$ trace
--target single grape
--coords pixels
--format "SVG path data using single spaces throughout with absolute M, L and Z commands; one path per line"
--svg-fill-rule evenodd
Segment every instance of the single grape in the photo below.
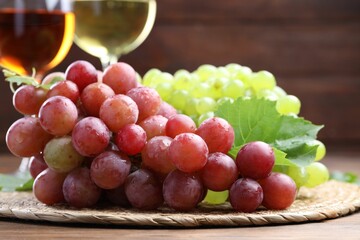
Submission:
M 87 117 L 80 120 L 75 126 L 72 132 L 72 139 L 73 145 L 77 152 L 79 152 L 81 155 L 90 157 L 98 155 L 106 149 L 109 143 L 110 139 L 110 133 L 107 127 L 104 122 L 100 119 L 95 117 Z
M 234 161 L 234 160 L 225 154 L 218 152 L 209 154 L 206 164 L 201 171 L 201 178 L 204 185 L 206 187 L 210 190 L 217 191 L 223 191 L 228 190 L 238 177 L 238 170 Z
M 143 85 L 148 86 L 152 85 L 152 79 L 158 76 L 162 73 L 159 69 L 153 68 L 149 70 L 148 70 L 144 76 L 143 77 L 142 81 Z
M 257 92 L 260 90 L 264 89 L 268 89 L 272 90 L 276 85 L 276 81 L 274 75 L 267 71 L 263 70 L 252 74 L 250 82 L 252 88 Z
M 273 150 L 271 146 L 264 142 L 258 141 L 248 143 L 241 148 L 237 155 L 236 160 L 236 164 L 238 168 L 240 175 L 257 180 L 263 178 L 267 177 L 271 172 L 275 162 L 275 158 Z
M 318 146 L 317 149 L 315 159 L 315 161 L 319 161 L 323 159 L 325 157 L 326 153 L 326 149 L 325 144 L 318 140 L 314 140 L 309 143 L 307 143 L 311 146 Z
M 43 155 L 46 163 L 53 171 L 66 173 L 78 167 L 83 163 L 84 157 L 77 152 L 73 146 L 72 142 L 72 138 L 69 136 L 64 136 L 59 138 L 55 138 L 51 140 L 46 144 Z
M 54 72 L 47 74 L 42 80 L 41 85 L 50 85 L 51 87 L 51 88 L 57 83 L 65 80 L 65 73 L 61 72 Z
M 194 84 L 193 78 L 189 71 L 182 69 L 180 69 L 174 73 L 174 88 L 177 90 L 185 90 L 187 91 L 191 89 Z
M 89 84 L 82 92 L 81 95 L 81 102 L 83 107 L 88 115 L 98 117 L 99 115 L 100 108 L 103 102 L 108 98 L 115 95 L 114 91 L 107 85 L 103 83 L 96 82 L 96 83 Z
M 222 97 L 228 97 L 234 99 L 236 99 L 245 95 L 245 88 L 244 83 L 240 80 L 232 80 L 234 81 L 229 81 L 222 89 Z
M 149 169 L 162 176 L 165 176 L 173 170 L 175 169 L 174 164 L 170 161 L 168 149 L 172 141 L 171 137 L 163 136 L 157 136 L 150 139 L 146 144 L 142 152 L 142 166 Z
M 166 117 L 168 119 L 173 116 L 177 114 L 177 112 L 175 108 L 171 105 L 168 103 L 164 101 L 163 100 L 160 106 L 160 108 L 156 115 L 160 115 Z
M 186 103 L 190 96 L 189 92 L 184 90 L 177 90 L 175 91 L 174 91 L 168 101 L 173 107 L 177 109 L 182 111 L 185 109 Z
M 33 115 L 37 114 L 41 106 L 46 99 L 47 90 L 46 90 L 42 88 L 37 88 L 31 85 L 23 85 L 17 89 L 13 95 L 13 105 L 16 110 L 20 113 L 26 115 Z
M 210 118 L 213 118 L 215 116 L 214 112 L 206 112 L 208 113 L 201 114 L 198 119 L 197 124 L 199 127 L 201 124 L 201 123 Z
M 176 210 L 183 211 L 187 211 L 191 210 L 196 207 L 203 195 L 203 190 L 204 188 L 201 182 L 200 178 L 193 174 L 189 173 L 185 173 L 178 170 L 175 170 L 168 174 L 168 175 L 164 181 L 163 186 L 163 194 L 165 202 L 168 206 Z
M 20 119 L 19 119 L 12 124 L 8 130 L 6 136 L 6 143 L 8 148 L 13 155 L 20 157 L 30 157 L 38 154 L 42 152 L 44 148 L 48 141 L 54 137 L 45 131 L 41 126 L 38 118 L 32 117 L 25 117 Z
M 131 205 L 126 196 L 125 191 L 124 185 L 122 185 L 117 188 L 113 189 L 110 189 L 105 191 L 106 197 L 110 202 L 118 206 L 126 208 L 130 207 Z
M 65 97 L 61 96 L 55 96 L 46 100 L 41 107 L 39 111 L 39 115 L 40 123 L 44 130 L 45 130 L 51 134 L 57 136 L 63 136 L 71 132 L 75 125 L 78 118 L 78 113 L 76 105 L 69 99 Z
M 125 191 L 127 198 L 133 207 L 144 210 L 148 210 L 155 209 L 162 205 L 163 203 L 162 188 L 161 184 L 157 179 L 155 175 L 151 171 L 144 169 L 139 169 L 128 176 L 125 183 Z
M 80 92 L 81 93 L 84 88 L 88 85 L 92 83 L 97 82 L 98 78 L 98 74 L 96 68 L 89 62 L 83 60 L 79 60 L 74 62 L 68 66 L 65 72 L 65 79 L 68 80 L 72 81 L 77 85 Z
M 211 111 L 215 111 L 217 107 L 217 103 L 216 102 L 213 98 L 207 97 L 201 97 L 203 98 L 199 98 L 195 106 L 197 113 L 198 114 L 200 115 Z
M 326 166 L 323 164 L 319 162 L 314 162 L 309 165 L 305 167 L 308 177 L 307 182 L 303 185 L 311 188 L 319 185 L 329 180 L 329 175 L 330 175 L 328 170 Z
M 198 117 L 198 113 L 196 109 L 196 107 L 198 100 L 197 98 L 193 98 L 191 97 L 186 100 L 185 101 L 185 105 L 183 109 L 179 109 L 183 111 L 182 112 L 191 117 Z
M 221 152 L 226 154 L 231 148 L 234 142 L 235 136 L 233 127 L 224 119 L 218 117 L 214 117 L 206 120 L 202 122 L 198 128 L 195 133 L 204 139 L 207 144 L 210 153 L 217 152 Z
M 157 91 L 160 96 L 162 100 L 167 101 L 171 96 L 173 91 L 173 87 L 172 83 L 168 82 L 162 82 L 164 83 L 160 83 L 155 86 L 154 87 L 156 91 Z
M 196 125 L 194 121 L 189 117 L 187 115 L 181 114 L 177 114 L 169 118 L 169 119 L 166 124 L 165 131 L 167 136 L 174 138 L 181 133 L 194 133 L 196 129 Z
M 299 114 L 301 106 L 301 102 L 300 101 L 296 96 L 292 95 L 288 95 L 281 97 L 277 100 L 276 107 L 277 111 L 281 114 L 285 115 L 292 114 Z
M 280 173 L 271 173 L 268 177 L 258 180 L 258 181 L 261 186 L 263 190 L 264 195 L 262 205 L 268 209 L 275 210 L 282 210 L 288 208 L 294 201 L 296 197 L 297 191 L 296 185 L 294 181 L 288 176 L 284 174 Z
M 29 163 L 29 171 L 31 175 L 34 179 L 43 171 L 48 168 L 47 164 L 45 162 L 42 154 L 38 154 L 36 155 L 31 157 Z
M 76 104 L 77 104 L 78 101 L 80 96 L 79 90 L 77 86 L 74 82 L 67 80 L 63 81 L 61 81 L 54 84 L 47 93 L 46 97 L 49 99 L 50 98 L 54 96 L 62 96 L 66 97 Z
M 293 179 L 298 189 L 302 186 L 305 185 L 308 180 L 309 176 L 307 172 L 305 167 L 291 166 L 289 166 L 287 172 L 284 174 L 286 174 Z
M 137 124 L 140 126 L 144 129 L 146 133 L 147 139 L 148 140 L 156 136 L 165 136 L 166 134 L 166 127 L 168 120 L 168 119 L 160 115 L 152 115 L 141 121 Z
M 66 177 L 63 184 L 63 191 L 64 197 L 66 201 L 69 205 L 77 208 L 81 208 L 92 207 L 97 203 L 100 198 L 102 191 L 91 179 L 90 174 L 90 170 L 85 167 L 81 167 L 83 168 L 78 168 L 70 172 Z
M 147 137 L 145 130 L 140 126 L 135 124 L 128 124 L 119 130 L 115 137 L 115 142 L 120 151 L 121 151 L 129 155 L 135 155 L 141 152 L 144 147 L 146 143 Z
M 207 190 L 206 196 L 205 197 L 203 201 L 206 203 L 211 204 L 222 204 L 226 202 L 229 196 L 229 192 L 228 190 L 222 191 L 215 191 Z
M 138 121 L 141 121 L 150 116 L 154 115 L 159 111 L 161 103 L 161 99 L 159 95 L 156 91 L 157 90 L 147 87 L 138 87 L 132 89 L 128 91 L 126 95 L 128 96 L 135 101 L 137 105 L 139 110 L 139 114 Z
M 123 62 L 119 62 L 109 66 L 104 70 L 103 75 L 103 83 L 109 86 L 114 90 L 115 94 L 125 94 L 131 89 L 137 87 L 136 73 L 134 69 L 128 64 Z
M 101 106 L 99 113 L 100 119 L 104 121 L 107 126 L 112 132 L 116 133 L 123 127 L 127 124 L 132 124 L 138 121 L 139 110 L 137 104 L 129 97 L 125 95 L 118 94 L 113 96 L 106 99 Z
M 236 211 L 243 212 L 253 212 L 259 207 L 263 200 L 264 196 L 262 187 L 256 181 L 249 178 L 240 178 L 231 186 L 229 196 L 231 205 Z
M 120 186 L 124 183 L 127 176 L 129 176 L 131 163 L 129 159 L 126 155 L 119 152 L 109 151 L 105 151 L 97 156 L 92 162 L 90 169 L 91 180 L 92 179 L 96 185 L 103 189 L 112 189 L 116 188 Z
M 204 140 L 199 136 L 195 134 L 191 133 L 183 133 L 176 136 L 171 143 L 168 150 L 170 159 L 177 168 L 182 171 L 188 173 L 197 171 L 203 168 L 206 164 L 209 151 L 207 146 Z
M 217 71 L 217 68 L 215 66 L 208 64 L 203 64 L 196 69 L 195 73 L 199 76 L 201 81 L 204 81 L 210 77 L 215 75 Z
M 193 86 L 193 87 L 190 91 L 191 96 L 195 98 L 209 97 L 212 96 L 208 93 L 211 93 L 211 85 L 207 82 L 202 82 Z
M 41 202 L 48 205 L 53 205 L 59 203 L 65 202 L 64 195 L 62 189 L 63 183 L 66 177 L 66 174 L 56 172 L 48 168 L 47 168 L 38 175 L 35 179 L 33 186 L 33 192 L 35 197 Z

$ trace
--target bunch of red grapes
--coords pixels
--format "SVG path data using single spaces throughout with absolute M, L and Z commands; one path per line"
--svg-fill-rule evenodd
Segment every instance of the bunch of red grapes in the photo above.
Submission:
M 64 79 L 53 84 L 49 90 L 24 84 L 15 91 L 13 98 L 14 107 L 25 116 L 12 124 L 7 133 L 6 140 L 9 150 L 15 155 L 21 157 L 32 157 L 28 168 L 34 179 L 33 191 L 35 196 L 40 202 L 51 205 L 65 202 L 69 205 L 77 208 L 92 207 L 104 198 L 122 207 L 132 207 L 144 210 L 156 209 L 164 205 L 179 211 L 188 211 L 196 207 L 204 198 L 208 190 L 217 191 L 229 190 L 229 201 L 236 211 L 253 212 L 261 205 L 269 209 L 285 209 L 291 205 L 296 195 L 296 186 L 291 178 L 283 174 L 271 172 L 275 161 L 273 150 L 268 144 L 261 142 L 251 142 L 244 146 L 239 152 L 235 161 L 227 155 L 234 143 L 234 129 L 225 119 L 214 117 L 207 119 L 197 127 L 194 121 L 188 116 L 179 113 L 170 105 L 163 101 L 154 89 L 142 86 L 137 80 L 135 70 L 128 64 L 121 62 L 111 65 L 102 72 L 97 71 L 93 65 L 85 61 L 76 61 L 69 66 L 65 73 L 50 74 L 43 80 L 43 84 L 51 83 L 56 77 Z

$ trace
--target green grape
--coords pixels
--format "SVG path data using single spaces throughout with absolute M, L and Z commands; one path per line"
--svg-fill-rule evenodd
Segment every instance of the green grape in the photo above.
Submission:
M 195 107 L 198 114 L 200 115 L 211 111 L 215 111 L 217 107 L 217 103 L 216 102 L 213 98 L 207 97 L 202 97 L 204 98 L 199 98 L 197 102 Z
M 195 72 L 199 77 L 200 79 L 200 81 L 205 81 L 210 77 L 215 76 L 216 72 L 217 72 L 217 68 L 214 66 L 209 64 L 206 64 L 199 66 Z
M 272 90 L 279 98 L 282 97 L 286 96 L 287 95 L 286 91 L 282 88 L 278 86 L 275 86 L 273 90 Z
M 315 139 L 308 143 L 308 145 L 313 146 L 318 146 L 317 149 L 315 159 L 315 161 L 319 161 L 323 159 L 325 157 L 326 153 L 326 148 L 324 144 L 320 141 Z
M 286 95 L 286 96 L 279 98 L 276 104 L 276 108 L 279 113 L 284 115 L 293 114 L 299 114 L 301 106 L 301 102 L 300 101 L 296 96 L 292 95 Z
M 173 89 L 173 85 L 172 84 L 168 82 L 163 82 L 165 83 L 159 83 L 155 88 L 156 90 L 164 101 L 168 101 L 170 97 L 172 94 Z
M 207 193 L 204 200 L 203 201 L 209 204 L 220 204 L 225 203 L 228 198 L 229 194 L 229 191 L 227 190 L 219 192 L 208 190 L 207 189 Z
M 211 91 L 211 86 L 207 83 L 203 82 L 195 85 L 193 87 L 190 91 L 190 95 L 193 97 L 198 98 L 205 97 L 209 96 L 209 92 Z
M 214 112 L 206 112 L 208 113 L 201 114 L 198 119 L 197 124 L 199 127 L 201 123 L 207 119 L 208 119 L 215 116 Z
M 229 80 L 228 78 L 223 77 L 220 77 L 216 78 L 211 78 L 206 82 L 208 82 L 210 86 L 210 90 L 209 94 L 212 98 L 217 99 L 221 98 L 223 95 L 223 93 L 222 92 L 225 85 L 228 84 Z
M 234 101 L 234 99 L 227 97 L 221 97 L 223 98 L 219 98 L 217 101 L 218 106 L 219 106 L 224 103 L 227 102 L 233 103 Z
M 175 108 L 182 111 L 184 110 L 187 101 L 190 97 L 190 95 L 187 91 L 183 90 L 177 90 L 173 92 L 169 98 L 168 103 L 172 105 Z
M 229 78 L 231 75 L 227 68 L 222 66 L 220 66 L 219 68 L 218 66 L 216 73 L 215 71 L 214 77 L 219 78 Z
M 196 119 L 198 117 L 198 113 L 197 112 L 196 107 L 198 100 L 197 98 L 189 98 L 184 102 L 186 103 L 183 109 L 182 109 L 185 114 L 191 117 Z
M 292 178 L 296 184 L 297 188 L 299 188 L 304 185 L 305 185 L 309 178 L 309 176 L 307 172 L 305 167 L 291 166 L 289 166 L 286 174 Z
M 258 72 L 257 72 L 252 75 L 250 83 L 255 92 L 257 92 L 262 89 L 268 89 L 272 90 L 276 85 L 276 81 L 274 75 L 267 71 L 263 70 Z
M 225 66 L 225 67 L 229 72 L 232 76 L 235 73 L 240 72 L 242 70 L 242 66 L 240 64 L 234 63 L 230 63 Z
M 150 86 L 153 78 L 154 77 L 161 74 L 161 71 L 159 69 L 153 68 L 149 70 L 148 70 L 143 77 L 142 83 L 146 86 Z
M 329 172 L 326 166 L 323 164 L 319 162 L 314 162 L 309 165 L 305 167 L 308 177 L 308 179 L 304 185 L 304 186 L 309 187 L 311 188 L 319 185 L 329 180 Z
M 248 67 L 244 66 L 241 66 L 240 69 L 235 72 L 231 74 L 231 78 L 235 80 L 236 79 L 237 79 L 241 80 L 244 84 L 246 88 L 250 87 L 250 80 L 253 74 L 252 70 Z
M 277 94 L 273 91 L 266 89 L 262 89 L 257 92 L 257 96 L 258 98 L 262 98 L 272 101 L 277 101 L 278 99 L 278 98 Z
M 181 70 L 176 71 L 174 75 L 174 79 L 173 86 L 174 84 L 174 89 L 179 90 L 190 90 L 196 83 L 196 79 L 194 79 L 193 75 L 189 73 L 189 71 L 183 69 L 179 69 Z
M 223 87 L 222 92 L 224 97 L 228 97 L 234 99 L 236 99 L 245 95 L 245 87 L 242 81 L 240 80 L 232 80 L 234 81 L 230 81 Z
M 140 74 L 137 72 L 136 73 L 136 80 L 139 84 L 140 83 L 142 82 L 142 78 Z

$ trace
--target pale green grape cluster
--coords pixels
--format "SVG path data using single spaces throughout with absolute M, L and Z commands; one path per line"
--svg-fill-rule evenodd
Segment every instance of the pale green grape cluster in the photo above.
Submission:
M 177 109 L 179 113 L 185 114 L 191 117 L 198 125 L 205 120 L 213 116 L 219 105 L 226 101 L 233 101 L 239 98 L 262 98 L 276 102 L 276 108 L 279 113 L 283 115 L 289 115 L 295 117 L 300 113 L 301 105 L 300 99 L 293 95 L 287 94 L 286 91 L 277 85 L 275 76 L 271 72 L 264 70 L 254 72 L 251 68 L 234 63 L 230 63 L 225 66 L 218 67 L 208 64 L 201 65 L 193 72 L 183 69 L 176 71 L 173 75 L 167 72 L 163 72 L 154 68 L 149 70 L 142 78 L 141 83 L 146 86 L 155 88 L 163 99 Z M 305 186 L 312 187 L 317 185 L 328 179 L 328 171 L 324 171 L 325 166 L 317 161 L 321 160 L 326 154 L 325 144 L 317 140 L 315 140 L 308 145 L 318 145 L 315 159 L 316 163 L 311 164 L 307 167 L 281 167 L 276 170 L 287 174 L 294 179 L 298 187 Z M 218 202 L 214 199 L 222 195 L 218 193 L 209 192 L 206 199 L 212 202 Z

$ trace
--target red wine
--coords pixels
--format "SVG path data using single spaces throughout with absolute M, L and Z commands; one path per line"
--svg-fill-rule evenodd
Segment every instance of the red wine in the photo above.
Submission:
M 75 25 L 75 19 L 73 13 L 57 11 L 48 12 L 44 10 L 27 10 L 5 9 L 0 11 L 0 65 L 21 74 L 31 74 L 33 67 L 39 75 L 52 68 L 61 62 L 67 54 L 72 44 Z

